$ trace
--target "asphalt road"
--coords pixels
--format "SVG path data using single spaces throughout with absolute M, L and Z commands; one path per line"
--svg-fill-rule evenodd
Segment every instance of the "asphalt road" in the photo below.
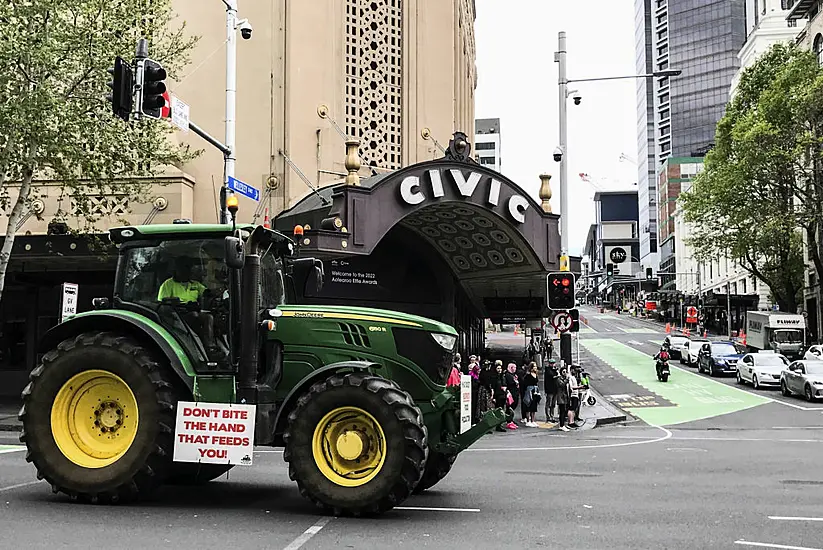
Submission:
M 581 334 L 581 359 L 598 369 L 593 381 L 604 394 L 619 395 L 633 386 L 661 398 L 656 406 L 649 399 L 630 409 L 636 421 L 571 434 L 538 428 L 487 436 L 459 458 L 452 472 L 431 492 L 410 498 L 402 508 L 373 519 L 324 518 L 298 494 L 279 452 L 257 452 L 254 467 L 236 467 L 229 477 L 200 488 L 168 488 L 150 502 L 125 506 L 76 505 L 38 481 L 23 456 L 13 440 L 0 440 L 0 528 L 7 548 L 290 548 L 502 548 L 658 549 L 663 548 L 791 548 L 823 549 L 823 468 L 823 404 L 811 405 L 770 392 L 733 388 L 734 382 L 675 370 L 670 381 L 683 387 L 666 391 L 649 382 L 640 368 L 653 370 L 652 360 L 641 355 L 653 353 L 663 336 L 658 327 L 635 320 L 583 311 L 591 328 Z M 497 340 L 519 345 L 522 340 L 505 335 Z M 643 417 L 665 420 L 654 426 Z

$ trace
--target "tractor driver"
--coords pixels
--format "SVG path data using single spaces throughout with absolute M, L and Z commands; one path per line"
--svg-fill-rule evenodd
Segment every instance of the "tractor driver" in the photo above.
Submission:
M 175 260 L 172 277 L 163 282 L 159 289 L 157 299 L 162 302 L 166 298 L 178 299 L 181 304 L 195 304 L 208 290 L 206 286 L 192 277 L 192 268 L 194 262 L 193 258 L 181 257 Z M 210 356 L 218 351 L 215 345 L 214 332 L 214 318 L 210 313 L 199 311 L 187 311 L 182 317 L 186 323 L 196 330 L 200 337 Z

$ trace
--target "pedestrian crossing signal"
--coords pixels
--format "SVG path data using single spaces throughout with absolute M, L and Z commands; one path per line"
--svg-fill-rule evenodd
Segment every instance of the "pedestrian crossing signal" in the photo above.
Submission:
M 569 313 L 572 320 L 571 328 L 570 328 L 569 332 L 579 332 L 580 328 L 579 315 L 579 311 L 576 309 L 572 309 Z
M 557 272 L 548 274 L 547 284 L 548 288 L 547 291 L 548 305 L 551 310 L 569 310 L 575 307 L 575 275 L 569 272 Z

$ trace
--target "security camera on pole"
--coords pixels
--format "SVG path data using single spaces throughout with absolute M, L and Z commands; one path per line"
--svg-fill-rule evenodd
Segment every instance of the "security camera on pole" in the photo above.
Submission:
M 570 80 L 567 75 L 567 58 L 566 33 L 562 30 L 558 35 L 558 49 L 553 59 L 559 64 L 559 146 L 553 156 L 555 161 L 560 162 L 560 226 L 561 248 L 560 271 L 569 271 L 569 237 L 568 226 L 569 222 L 568 195 L 568 165 L 569 159 L 568 148 L 567 103 L 568 98 L 572 97 L 575 105 L 581 105 L 582 97 L 577 90 L 569 90 L 568 85 L 573 82 L 582 82 L 611 80 L 677 76 L 682 72 L 678 70 L 664 70 L 648 74 L 580 79 Z M 564 335 L 568 340 L 565 347 L 569 350 L 568 361 L 571 362 L 571 336 L 567 333 L 561 333 L 561 358 L 565 359 L 562 354 L 564 347 Z

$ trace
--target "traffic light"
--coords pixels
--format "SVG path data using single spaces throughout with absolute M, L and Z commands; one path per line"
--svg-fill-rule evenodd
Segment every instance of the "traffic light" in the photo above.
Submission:
M 572 324 L 569 332 L 579 332 L 580 328 L 579 317 L 579 312 L 577 309 L 573 309 L 569 311 L 569 313 L 572 320 Z
M 646 269 L 646 279 L 648 280 L 652 280 L 653 278 L 653 268 L 649 267 L 647 268 Z
M 557 272 L 555 273 L 550 273 L 548 277 L 548 305 L 551 310 L 568 310 L 573 308 L 575 304 L 575 275 L 569 272 Z
M 166 71 L 159 62 L 149 59 L 144 59 L 143 64 L 142 99 L 141 112 L 144 116 L 157 119 L 161 118 L 161 113 L 165 103 L 165 99 L 163 95 L 166 91 L 166 86 L 164 82 L 167 76 Z
M 111 104 L 114 115 L 128 122 L 133 106 L 133 92 L 134 82 L 132 70 L 129 64 L 120 57 L 116 56 L 113 68 L 106 69 L 112 76 L 112 80 L 108 82 L 108 85 L 113 91 L 107 95 L 107 99 Z
M 607 277 L 613 277 L 614 275 L 614 264 L 610 263 L 607 263 L 606 268 L 606 273 Z

